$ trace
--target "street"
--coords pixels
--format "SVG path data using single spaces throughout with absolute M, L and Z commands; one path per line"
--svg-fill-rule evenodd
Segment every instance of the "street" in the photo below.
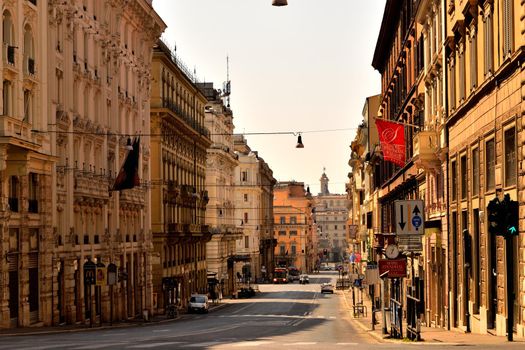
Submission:
M 342 349 L 346 348 L 375 349 L 379 347 L 393 349 L 416 345 L 421 346 L 437 344 L 413 343 L 388 343 L 374 339 L 354 325 L 347 307 L 340 293 L 328 294 L 320 294 L 320 283 L 331 282 L 335 284 L 337 272 L 323 272 L 317 275 L 310 275 L 310 284 L 302 285 L 296 283 L 273 285 L 261 285 L 259 294 L 254 298 L 223 301 L 228 305 L 207 314 L 186 314 L 176 321 L 145 326 L 94 330 L 90 331 L 43 335 L 2 337 L 0 343 L 0 349 L 34 350 L 57 349 L 87 350 L 92 349 L 173 349 L 177 348 L 200 349 L 276 349 L 287 347 L 306 349 Z M 502 344 L 502 347 L 517 348 L 524 344 Z M 440 349 L 448 347 L 441 344 Z M 484 349 L 483 345 L 475 348 Z M 486 348 L 494 348 L 494 344 Z

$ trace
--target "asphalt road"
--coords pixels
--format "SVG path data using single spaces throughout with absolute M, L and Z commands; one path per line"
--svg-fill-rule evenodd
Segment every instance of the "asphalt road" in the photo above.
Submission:
M 376 349 L 380 347 L 390 349 L 405 349 L 412 344 L 402 344 L 380 343 L 376 340 L 354 326 L 341 296 L 337 292 L 333 294 L 320 294 L 320 283 L 335 280 L 337 276 L 334 272 L 311 276 L 309 285 L 301 285 L 297 283 L 282 285 L 260 285 L 261 292 L 255 298 L 227 301 L 229 305 L 205 315 L 185 315 L 180 319 L 169 323 L 155 324 L 144 327 L 133 327 L 69 333 L 28 336 L 0 337 L 0 350 L 8 349 L 27 350 L 67 349 L 78 350 L 104 349 L 285 349 Z M 426 346 L 420 342 L 417 346 Z M 441 350 L 447 346 L 438 346 Z M 476 346 L 476 350 L 484 348 Z

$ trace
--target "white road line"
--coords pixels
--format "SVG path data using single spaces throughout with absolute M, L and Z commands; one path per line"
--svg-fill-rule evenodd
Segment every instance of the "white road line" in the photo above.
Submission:
M 119 343 L 105 343 L 93 344 L 77 347 L 76 347 L 70 349 L 77 350 L 84 350 L 99 349 L 107 347 L 118 346 L 122 346 L 126 344 L 122 342 L 117 342 Z
M 181 342 L 157 342 L 159 343 L 142 344 L 125 347 L 128 348 L 151 348 L 163 346 L 168 345 L 181 344 Z
M 329 319 L 336 319 L 336 317 L 334 316 L 330 316 Z
M 12 347 L 14 346 L 10 345 L 7 347 L 2 347 L 2 349 L 12 349 L 16 348 L 18 350 L 38 350 L 55 349 L 67 347 L 68 348 L 69 348 L 80 345 L 77 343 L 70 343 L 68 344 L 58 344 L 39 346 L 32 346 L 23 348 L 17 347 Z
M 152 332 L 168 332 L 171 330 L 169 329 L 161 329 L 157 330 L 153 330 Z
M 255 347 L 263 345 L 266 345 L 274 343 L 273 341 L 266 341 L 260 340 L 262 341 L 246 341 L 237 343 L 229 344 L 231 347 Z
M 291 343 L 285 345 L 296 346 L 313 345 L 317 344 L 317 342 L 316 342 L 297 342 L 295 343 Z
M 196 347 L 208 347 L 219 344 L 221 343 L 217 341 L 213 341 L 211 342 L 207 342 L 197 343 L 185 345 L 182 347 L 187 347 L 191 348 Z

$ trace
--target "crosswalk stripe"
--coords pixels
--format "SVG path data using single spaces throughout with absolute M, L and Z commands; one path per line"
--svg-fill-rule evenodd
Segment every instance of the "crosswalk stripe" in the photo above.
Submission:
M 159 343 L 140 344 L 126 347 L 127 349 L 134 348 L 151 348 L 163 346 L 168 345 L 181 344 L 181 342 L 157 342 Z

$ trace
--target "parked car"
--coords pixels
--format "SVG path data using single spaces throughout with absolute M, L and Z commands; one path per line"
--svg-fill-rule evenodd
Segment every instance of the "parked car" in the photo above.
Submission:
M 299 283 L 302 284 L 308 284 L 309 282 L 309 276 L 307 275 L 300 275 L 299 279 Z
M 333 294 L 334 292 L 334 288 L 332 284 L 328 283 L 324 283 L 322 284 L 321 285 L 321 293 L 329 293 Z
M 188 306 L 188 311 L 189 313 L 194 312 L 199 312 L 208 313 L 209 308 L 209 304 L 207 295 L 201 294 L 195 294 L 190 297 L 190 300 Z

